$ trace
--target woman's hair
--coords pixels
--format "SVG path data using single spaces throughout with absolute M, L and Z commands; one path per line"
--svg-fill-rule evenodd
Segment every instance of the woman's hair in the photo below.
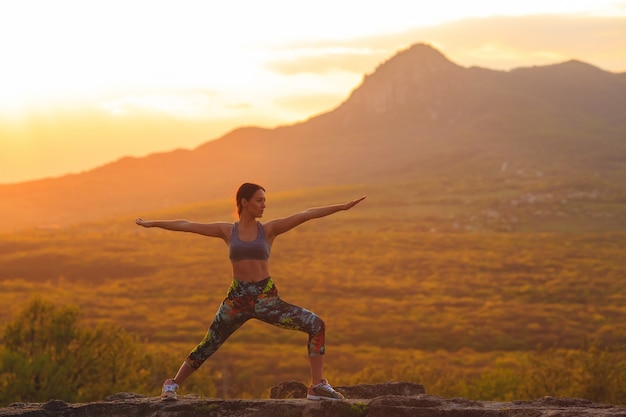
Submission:
M 243 183 L 239 188 L 236 195 L 237 212 L 240 217 L 242 208 L 241 202 L 241 198 L 245 198 L 248 202 L 259 189 L 265 191 L 263 187 L 257 184 L 251 183 Z

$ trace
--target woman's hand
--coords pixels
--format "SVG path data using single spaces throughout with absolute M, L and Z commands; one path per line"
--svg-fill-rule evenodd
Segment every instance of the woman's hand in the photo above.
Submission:
M 142 218 L 137 218 L 135 221 L 136 224 L 145 227 L 150 227 L 152 226 L 152 222 Z
M 347 210 L 353 207 L 366 198 L 366 196 L 364 196 L 362 197 L 344 204 L 343 209 L 343 210 Z

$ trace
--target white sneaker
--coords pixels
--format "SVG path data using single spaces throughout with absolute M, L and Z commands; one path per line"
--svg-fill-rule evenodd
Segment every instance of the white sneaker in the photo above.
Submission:
M 161 401 L 173 401 L 178 399 L 177 390 L 179 387 L 179 385 L 175 383 L 174 379 L 167 379 L 164 383 L 161 394 Z
M 307 395 L 307 399 L 314 400 L 328 400 L 341 401 L 346 399 L 342 394 L 338 392 L 330 385 L 326 379 L 323 379 L 319 384 L 309 386 Z

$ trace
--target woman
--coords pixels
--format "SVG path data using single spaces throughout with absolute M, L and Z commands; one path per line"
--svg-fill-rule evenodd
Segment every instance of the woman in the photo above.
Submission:
M 223 222 L 199 223 L 182 220 L 160 220 L 152 221 L 139 218 L 135 221 L 139 226 L 163 228 L 167 230 L 189 232 L 223 239 L 228 246 L 233 273 L 233 280 L 227 296 L 220 306 L 206 336 L 191 352 L 182 364 L 175 377 L 164 382 L 161 400 L 177 400 L 177 388 L 214 353 L 234 331 L 249 319 L 254 318 L 283 328 L 308 332 L 308 350 L 311 374 L 311 384 L 308 389 L 307 398 L 314 400 L 344 400 L 343 396 L 334 389 L 323 376 L 323 356 L 325 352 L 325 324 L 316 314 L 303 308 L 287 303 L 281 299 L 270 275 L 269 262 L 271 246 L 276 237 L 311 219 L 324 217 L 342 210 L 348 210 L 362 201 L 364 197 L 342 204 L 313 208 L 285 217 L 262 223 L 256 220 L 262 217 L 266 204 L 265 189 L 257 184 L 245 183 L 237 190 L 236 199 L 239 220 L 234 223 Z

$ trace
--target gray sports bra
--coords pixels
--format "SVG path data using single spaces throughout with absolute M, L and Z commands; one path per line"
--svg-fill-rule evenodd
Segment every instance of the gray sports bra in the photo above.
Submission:
M 249 259 L 258 260 L 268 260 L 270 255 L 271 246 L 266 237 L 261 222 L 258 222 L 258 230 L 256 239 L 253 241 L 243 241 L 239 238 L 238 229 L 238 221 L 233 224 L 229 242 L 229 257 L 232 262 L 236 261 Z

